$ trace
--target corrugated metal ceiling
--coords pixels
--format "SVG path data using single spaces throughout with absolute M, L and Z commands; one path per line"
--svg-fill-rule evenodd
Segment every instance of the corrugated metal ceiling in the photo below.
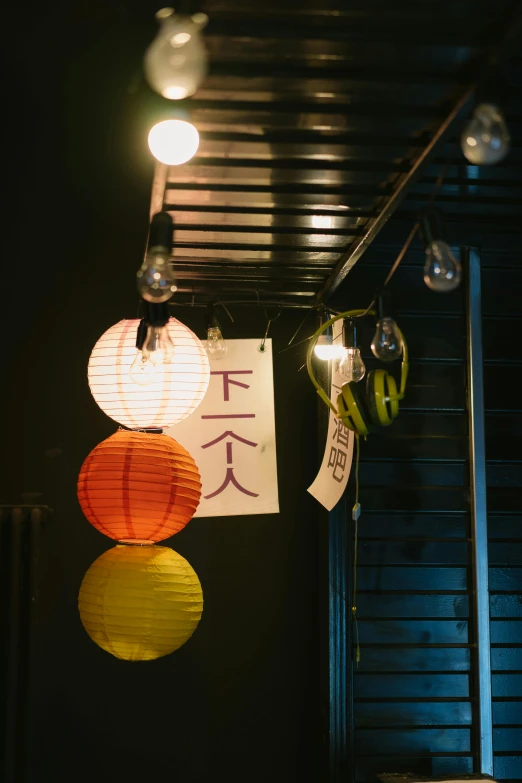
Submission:
M 168 169 L 165 187 L 160 167 L 157 172 L 154 212 L 164 203 L 175 221 L 174 258 L 180 285 L 176 300 L 252 299 L 302 306 L 314 304 L 336 265 L 362 237 L 466 89 L 475 82 L 491 48 L 502 43 L 517 4 L 509 2 L 448 2 L 444 0 L 390 3 L 384 0 L 347 3 L 332 1 L 241 3 L 236 0 L 207 0 L 198 6 L 211 17 L 205 36 L 210 56 L 210 75 L 186 107 L 201 136 L 200 150 L 190 163 Z M 429 198 L 444 163 L 448 167 L 438 201 L 456 227 L 451 237 L 456 245 L 471 241 L 466 226 L 479 218 L 482 224 L 491 220 L 491 230 L 517 231 L 522 193 L 522 117 L 519 92 L 513 94 L 506 116 L 513 139 L 513 149 L 504 163 L 487 169 L 468 166 L 457 144 L 465 113 L 438 148 L 397 213 L 397 242 L 409 232 L 403 221 L 412 222 Z M 510 81 L 516 85 L 522 62 L 519 50 L 510 59 Z

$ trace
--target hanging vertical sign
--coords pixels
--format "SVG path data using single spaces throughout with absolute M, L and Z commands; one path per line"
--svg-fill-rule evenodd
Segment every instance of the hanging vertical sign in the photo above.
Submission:
M 319 472 L 312 485 L 308 488 L 308 492 L 330 512 L 344 494 L 350 472 L 353 455 L 354 433 L 346 428 L 339 418 L 330 410 L 328 431 L 323 459 Z M 337 406 L 337 397 L 344 382 L 336 368 L 332 373 L 330 398 L 335 407 Z M 335 345 L 340 343 L 342 332 L 342 319 L 333 323 L 333 339 Z
M 264 352 L 259 351 L 259 339 L 227 340 L 227 354 L 221 359 L 210 358 L 210 381 L 208 391 L 196 411 L 190 416 L 167 430 L 167 434 L 174 438 L 192 454 L 201 473 L 202 491 L 200 504 L 194 517 L 203 517 L 279 513 L 278 495 L 272 357 L 272 340 L 266 339 Z

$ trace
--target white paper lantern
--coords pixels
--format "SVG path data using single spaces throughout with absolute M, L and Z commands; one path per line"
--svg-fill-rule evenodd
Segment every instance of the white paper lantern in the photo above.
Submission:
M 103 334 L 96 344 L 91 354 L 88 367 L 89 386 L 96 402 L 107 415 L 124 426 L 132 429 L 155 428 L 166 428 L 184 419 L 196 409 L 207 391 L 210 374 L 208 357 L 201 342 L 189 328 L 174 318 L 169 318 L 168 331 L 174 345 L 174 353 L 170 363 L 157 365 L 153 380 L 146 385 L 139 385 L 132 380 L 130 369 L 136 357 L 136 337 L 139 319 L 122 320 Z

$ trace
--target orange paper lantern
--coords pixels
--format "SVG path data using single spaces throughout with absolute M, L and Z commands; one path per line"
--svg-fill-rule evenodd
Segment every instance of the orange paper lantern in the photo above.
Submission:
M 83 512 L 91 524 L 102 533 L 120 542 L 155 542 L 163 540 L 180 531 L 192 518 L 199 504 L 201 493 L 201 483 L 198 469 L 191 455 L 169 435 L 122 431 L 117 432 L 94 448 L 84 462 L 78 480 L 78 497 Z
M 170 318 L 167 325 L 168 332 L 174 344 L 173 358 L 166 364 L 158 363 L 153 379 L 146 385 L 141 385 L 133 381 L 130 371 L 137 354 L 136 339 L 139 319 L 122 320 L 105 332 L 95 345 L 89 360 L 88 371 L 89 386 L 96 402 L 105 413 L 119 423 L 131 429 L 157 428 L 164 429 L 184 419 L 196 409 L 207 391 L 210 374 L 208 357 L 201 342 L 189 328 L 174 318 Z

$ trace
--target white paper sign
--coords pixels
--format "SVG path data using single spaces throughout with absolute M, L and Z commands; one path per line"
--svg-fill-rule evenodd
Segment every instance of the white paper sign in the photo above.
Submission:
M 211 378 L 208 391 L 196 411 L 184 420 L 168 429 L 167 433 L 188 450 L 198 466 L 202 480 L 202 497 L 195 517 L 202 517 L 279 513 L 274 409 L 272 341 L 267 338 L 264 353 L 259 352 L 260 339 L 243 340 L 227 340 L 227 353 L 222 359 L 210 359 Z
M 334 508 L 344 493 L 350 472 L 353 457 L 354 433 L 346 428 L 330 409 L 328 432 L 323 459 L 319 472 L 312 485 L 308 488 L 308 492 L 315 498 L 329 511 Z M 337 371 L 333 371 L 330 398 L 335 407 L 337 407 L 337 397 L 344 381 Z M 338 345 L 341 339 L 342 325 L 342 318 L 333 324 L 333 338 L 334 344 Z

